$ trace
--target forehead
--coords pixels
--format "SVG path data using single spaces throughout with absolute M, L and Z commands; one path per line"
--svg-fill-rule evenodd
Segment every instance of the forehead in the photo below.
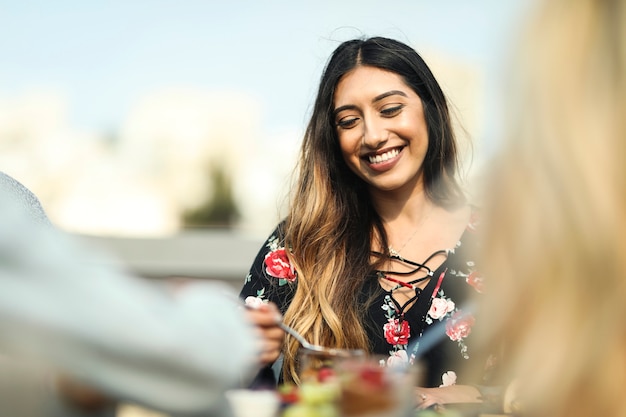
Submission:
M 418 97 L 413 91 L 404 81 L 402 77 L 393 72 L 370 66 L 358 66 L 345 74 L 339 81 L 335 90 L 334 99 L 335 107 L 362 100 L 370 100 L 379 95 L 388 91 L 397 90 L 402 91 L 410 97 Z

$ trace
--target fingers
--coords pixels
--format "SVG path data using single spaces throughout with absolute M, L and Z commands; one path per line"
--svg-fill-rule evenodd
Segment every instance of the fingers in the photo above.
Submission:
M 256 307 L 247 309 L 246 312 L 248 319 L 254 324 L 260 339 L 260 349 L 259 360 L 262 366 L 272 363 L 277 360 L 281 352 L 285 334 L 283 330 L 278 325 L 282 317 L 276 305 L 272 303 L 260 305 Z
M 418 391 L 416 393 L 416 407 L 419 409 L 424 409 L 428 408 L 431 404 L 432 399 L 429 400 L 428 396 L 425 394 Z
M 282 320 L 282 316 L 279 311 L 277 307 L 274 303 L 265 303 L 255 307 L 246 309 L 248 317 L 255 325 L 265 327 L 276 327 L 278 322 Z
M 417 407 L 421 409 L 432 407 L 435 409 L 443 409 L 444 404 L 455 403 L 472 403 L 481 402 L 480 392 L 473 386 L 457 384 L 447 386 L 430 388 L 419 387 L 415 389 L 415 395 Z
M 63 399 L 73 405 L 73 406 L 85 411 L 94 411 L 105 407 L 112 404 L 112 399 L 109 398 L 103 393 L 97 389 L 77 381 L 65 375 L 58 375 L 55 380 L 57 391 Z
M 427 389 L 416 389 L 416 407 L 419 409 L 425 409 L 431 407 L 440 407 L 439 399 L 437 396 L 429 394 Z
M 282 343 L 263 343 L 261 350 L 258 356 L 258 360 L 261 366 L 270 364 L 275 362 L 279 358 L 281 351 Z
M 276 326 L 270 327 L 259 327 L 258 329 L 261 336 L 262 343 L 261 344 L 261 349 L 260 360 L 262 364 L 267 364 L 275 361 L 280 354 L 282 347 L 284 338 L 284 334 L 283 330 Z

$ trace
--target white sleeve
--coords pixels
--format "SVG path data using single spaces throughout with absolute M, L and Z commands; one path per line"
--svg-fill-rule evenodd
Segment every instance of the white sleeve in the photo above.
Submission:
M 107 267 L 95 254 L 80 246 L 72 237 L 48 228 L 35 227 L 0 197 L 0 352 L 53 365 L 118 397 L 142 403 L 161 410 L 176 412 L 197 412 L 211 408 L 223 395 L 224 390 L 236 385 L 241 378 L 249 375 L 256 356 L 257 342 L 251 327 L 225 287 L 206 282 L 186 287 L 175 297 L 146 281 L 126 274 L 121 268 Z

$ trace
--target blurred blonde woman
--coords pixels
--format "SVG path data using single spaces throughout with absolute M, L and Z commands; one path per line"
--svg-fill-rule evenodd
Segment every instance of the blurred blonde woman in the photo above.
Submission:
M 486 211 L 485 250 L 491 298 L 488 315 L 498 319 L 499 328 L 506 340 L 508 378 L 517 378 L 518 395 L 526 416 L 626 416 L 626 170 L 626 2 L 619 0 L 550 0 L 542 3 L 524 35 L 520 61 L 515 62 L 512 118 L 508 122 L 510 140 L 498 154 L 487 190 L 493 198 Z

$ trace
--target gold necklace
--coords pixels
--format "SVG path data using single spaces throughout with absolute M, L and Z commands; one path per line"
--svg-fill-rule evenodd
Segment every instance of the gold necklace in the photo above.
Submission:
M 403 259 L 401 252 L 414 237 L 415 237 L 421 226 L 430 216 L 433 210 L 429 210 L 427 214 L 423 216 L 413 232 L 400 248 L 396 250 L 392 245 L 388 245 L 388 249 L 391 256 L 395 256 L 401 259 Z
M 419 224 L 418 226 L 408 239 L 405 242 L 398 250 L 394 249 L 392 245 L 389 245 L 388 247 L 390 255 L 402 258 L 402 257 L 400 253 L 414 237 L 419 229 Z M 421 226 L 421 221 L 420 224 Z

